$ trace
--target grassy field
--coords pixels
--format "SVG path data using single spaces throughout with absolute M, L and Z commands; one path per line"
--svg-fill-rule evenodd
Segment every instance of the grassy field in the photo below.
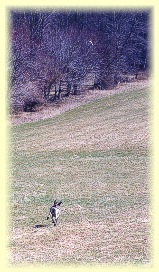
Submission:
M 150 167 L 149 144 L 149 89 L 137 89 L 94 101 L 53 118 L 33 123 L 24 124 L 12 127 L 11 136 L 11 170 L 12 180 L 10 188 L 11 219 L 10 228 L 10 262 L 14 264 L 27 263 L 73 264 L 121 264 L 125 263 L 138 264 L 148 264 L 151 258 L 150 245 Z M 46 220 L 49 208 L 55 198 L 63 201 L 61 213 L 57 227 Z M 42 226 L 37 228 L 38 224 Z

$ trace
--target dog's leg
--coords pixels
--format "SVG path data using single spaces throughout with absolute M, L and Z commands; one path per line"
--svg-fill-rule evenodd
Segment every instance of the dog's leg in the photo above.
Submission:
M 49 213 L 47 217 L 47 221 L 49 219 L 51 215 L 49 211 Z
M 53 222 L 55 227 L 56 225 L 57 221 L 55 217 L 53 215 L 52 220 L 52 224 Z

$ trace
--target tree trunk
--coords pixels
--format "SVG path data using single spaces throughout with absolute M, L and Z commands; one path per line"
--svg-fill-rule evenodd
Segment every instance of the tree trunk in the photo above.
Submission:
M 78 93 L 78 88 L 77 90 L 78 85 L 77 84 L 73 84 L 73 95 L 77 95 Z
M 69 97 L 71 90 L 71 83 L 68 82 L 67 85 L 67 91 L 66 96 Z

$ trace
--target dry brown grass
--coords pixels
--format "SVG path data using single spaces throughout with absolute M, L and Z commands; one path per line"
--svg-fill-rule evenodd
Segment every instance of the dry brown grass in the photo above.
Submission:
M 25 112 L 13 115 L 11 115 L 10 120 L 13 125 L 25 123 L 38 121 L 41 120 L 54 117 L 72 109 L 76 108 L 82 105 L 84 105 L 94 100 L 116 94 L 117 93 L 125 92 L 127 90 L 131 91 L 132 90 L 137 87 L 137 88 L 141 88 L 148 87 L 150 83 L 150 81 L 146 80 L 140 80 L 142 81 L 133 82 L 131 83 L 118 85 L 115 89 L 109 90 L 102 90 L 104 91 L 97 90 L 89 91 L 85 92 L 85 94 L 78 96 L 73 96 L 65 99 L 59 103 L 58 104 L 54 104 L 50 106 L 46 107 L 41 107 L 38 112 L 34 112 L 30 113 Z
M 150 256 L 150 238 L 149 231 L 150 225 L 147 219 L 147 214 L 148 210 L 140 208 L 127 210 L 127 213 L 120 215 L 116 214 L 115 217 L 110 215 L 105 222 L 90 222 L 84 219 L 79 223 L 69 223 L 59 224 L 57 229 L 50 225 L 36 229 L 32 227 L 28 227 L 24 229 L 19 228 L 12 232 L 13 242 L 12 240 L 13 248 L 13 253 L 11 259 L 12 263 L 39 263 L 47 262 L 56 264 L 77 263 L 85 264 L 90 263 L 100 264 L 117 263 L 133 263 L 131 262 L 138 264 L 143 263 L 143 258 L 145 263 L 149 262 Z
M 10 230 L 11 234 L 10 245 L 10 263 L 15 264 L 25 263 L 78 264 L 105 264 L 112 263 L 121 264 L 125 263 L 142 264 L 148 264 L 151 260 L 151 240 L 150 193 L 149 136 L 149 93 L 147 88 L 141 90 L 140 87 L 129 91 L 123 92 L 87 103 L 83 106 L 51 119 L 45 120 L 32 124 L 25 124 L 13 127 L 12 134 L 13 161 L 12 165 L 13 179 L 11 191 L 11 219 Z M 46 220 L 48 209 L 54 197 L 62 198 L 64 202 L 58 224 L 56 228 Z M 36 228 L 38 224 L 42 227 Z

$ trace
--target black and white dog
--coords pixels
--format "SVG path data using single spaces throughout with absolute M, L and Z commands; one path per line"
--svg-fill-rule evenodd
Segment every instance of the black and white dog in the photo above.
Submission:
M 60 213 L 60 206 L 62 203 L 62 201 L 61 201 L 58 203 L 55 199 L 54 204 L 51 208 L 50 207 L 49 214 L 47 217 L 47 221 L 51 216 L 52 220 L 52 224 L 53 222 L 55 227 L 56 226 L 58 217 L 59 217 Z

